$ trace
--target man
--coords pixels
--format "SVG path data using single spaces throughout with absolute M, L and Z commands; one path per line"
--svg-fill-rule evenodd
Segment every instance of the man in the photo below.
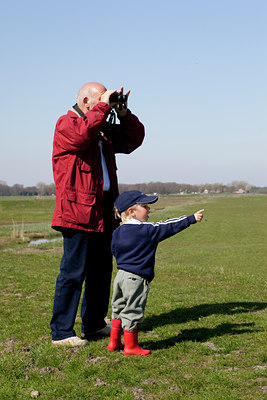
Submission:
M 107 90 L 101 83 L 86 83 L 80 90 L 77 96 L 77 104 L 65 115 L 59 118 L 56 124 L 53 147 L 53 171 L 56 188 L 56 204 L 51 227 L 62 232 L 64 251 L 56 284 L 53 312 L 51 323 L 52 337 L 52 344 L 59 345 L 82 346 L 88 342 L 86 338 L 96 333 L 109 335 L 110 329 L 104 319 L 108 309 L 112 268 L 112 257 L 110 248 L 112 231 L 115 227 L 113 212 L 113 204 L 118 195 L 118 187 L 116 169 L 115 153 L 130 153 L 141 145 L 144 137 L 144 127 L 138 119 L 127 107 L 127 99 L 124 103 L 114 102 L 110 104 L 110 97 L 116 90 Z M 85 286 L 81 309 L 82 325 L 82 340 L 78 337 L 73 329 L 83 284 L 85 280 Z M 116 112 L 121 124 L 108 123 L 107 119 L 113 107 Z M 117 92 L 123 96 L 123 87 Z M 126 93 L 126 100 L 130 92 Z

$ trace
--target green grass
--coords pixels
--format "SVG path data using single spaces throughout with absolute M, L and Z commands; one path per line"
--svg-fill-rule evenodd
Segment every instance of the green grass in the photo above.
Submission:
M 49 239 L 59 237 L 59 233 L 51 229 L 51 224 L 52 216 L 55 205 L 55 197 L 33 197 L 29 198 L 22 196 L 20 197 L 0 197 L 0 250 L 6 248 L 19 246 L 20 248 L 22 244 L 28 243 L 32 240 L 43 238 Z
M 40 392 L 38 398 L 48 400 L 72 399 L 113 400 L 191 399 L 196 400 L 263 400 L 267 391 L 266 366 L 266 305 L 267 227 L 266 223 L 267 197 L 263 195 L 251 195 L 239 196 L 228 195 L 224 196 L 164 196 L 154 205 L 150 220 L 159 220 L 194 212 L 205 207 L 205 216 L 202 222 L 161 243 L 158 248 L 156 260 L 156 276 L 151 285 L 144 321 L 140 327 L 140 344 L 152 351 L 149 357 L 126 357 L 120 352 L 111 353 L 107 350 L 108 338 L 92 341 L 86 347 L 79 349 L 53 348 L 50 343 L 50 332 L 49 325 L 53 303 L 54 288 L 62 253 L 61 242 L 53 242 L 38 246 L 31 246 L 18 238 L 12 240 L 7 226 L 12 226 L 12 219 L 24 222 L 32 236 L 54 237 L 49 231 L 54 204 L 54 199 L 0 199 L 1 216 L 0 233 L 2 244 L 1 258 L 0 309 L 1 320 L 0 329 L 0 399 L 29 399 L 33 390 Z M 80 335 L 80 318 L 77 314 L 75 330 Z

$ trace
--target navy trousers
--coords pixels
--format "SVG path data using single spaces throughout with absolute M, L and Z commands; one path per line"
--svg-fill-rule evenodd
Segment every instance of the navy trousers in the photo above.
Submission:
M 53 313 L 51 321 L 52 340 L 61 340 L 72 336 L 76 336 L 74 329 L 74 325 L 82 290 L 83 282 L 85 283 L 82 303 L 81 308 L 82 328 L 82 332 L 86 334 L 92 333 L 104 327 L 106 324 L 104 320 L 107 314 L 109 302 L 111 277 L 112 271 L 112 256 L 110 247 L 111 243 L 112 227 L 112 206 L 105 208 L 110 211 L 105 213 L 104 223 L 106 228 L 105 233 L 78 231 L 79 230 L 66 229 L 62 232 L 64 251 L 60 267 L 60 272 L 57 278 L 55 291 Z

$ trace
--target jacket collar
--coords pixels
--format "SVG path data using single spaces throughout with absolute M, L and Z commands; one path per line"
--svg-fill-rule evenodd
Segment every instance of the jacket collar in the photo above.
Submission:
M 72 111 L 76 113 L 79 117 L 83 117 L 85 116 L 84 112 L 80 109 L 77 103 L 72 107 Z
M 131 218 L 133 219 L 128 219 L 124 222 L 122 223 L 125 224 L 140 224 L 144 223 L 136 219 Z

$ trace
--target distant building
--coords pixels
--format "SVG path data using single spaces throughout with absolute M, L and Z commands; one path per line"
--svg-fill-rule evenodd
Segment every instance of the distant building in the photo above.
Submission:
M 239 189 L 233 193 L 237 194 L 244 194 L 247 192 L 243 189 L 241 188 Z

